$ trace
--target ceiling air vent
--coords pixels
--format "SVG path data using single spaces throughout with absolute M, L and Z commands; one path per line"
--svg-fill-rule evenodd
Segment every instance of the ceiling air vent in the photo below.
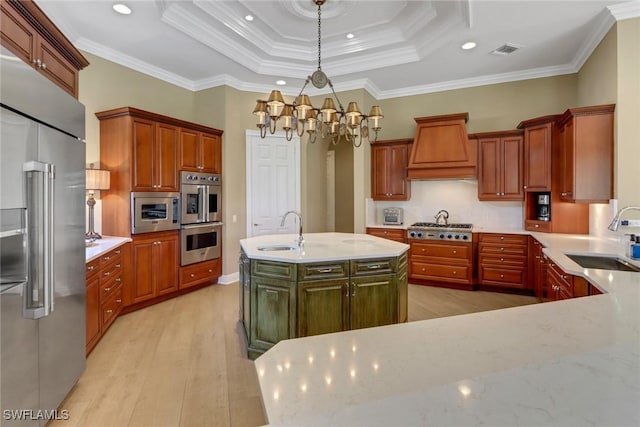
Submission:
M 511 44 L 504 44 L 504 45 L 492 51 L 491 54 L 498 55 L 508 55 L 512 53 L 521 48 L 522 47 L 517 45 Z

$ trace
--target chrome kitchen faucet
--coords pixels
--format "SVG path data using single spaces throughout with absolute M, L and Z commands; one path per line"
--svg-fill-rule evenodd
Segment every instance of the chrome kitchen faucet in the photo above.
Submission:
M 283 215 L 282 220 L 280 226 L 282 227 L 284 226 L 286 217 L 290 214 L 294 214 L 298 216 L 299 222 L 299 227 L 298 248 L 302 248 L 304 244 L 303 234 L 302 236 L 303 228 L 303 221 L 302 217 L 300 213 L 294 210 L 289 210 L 291 211 L 288 211 Z

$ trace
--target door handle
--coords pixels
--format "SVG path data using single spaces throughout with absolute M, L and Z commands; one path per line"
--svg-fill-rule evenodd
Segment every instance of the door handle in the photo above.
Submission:
M 36 254 L 35 258 L 29 261 L 27 281 L 27 289 L 24 294 L 23 317 L 32 319 L 36 319 L 47 316 L 54 310 L 54 295 L 55 289 L 54 276 L 54 189 L 55 165 L 34 161 L 23 163 L 23 171 L 26 175 L 27 191 L 26 227 L 27 231 L 27 253 Z M 40 296 L 42 292 L 42 302 Z

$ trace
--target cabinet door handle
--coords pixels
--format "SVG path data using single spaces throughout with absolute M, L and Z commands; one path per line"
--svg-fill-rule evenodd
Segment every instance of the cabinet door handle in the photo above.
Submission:
M 457 250 L 453 250 L 453 254 L 457 254 Z
M 116 301 L 117 303 L 121 303 L 123 301 L 121 299 L 117 299 Z
M 500 278 L 504 278 L 504 275 L 502 274 L 501 273 Z
M 500 258 L 500 261 L 503 262 L 504 260 L 504 258 Z
M 193 278 L 196 276 L 194 274 L 190 274 L 190 277 Z
M 114 266 L 117 268 L 121 268 L 121 263 L 120 265 L 119 263 Z
M 352 292 L 351 297 L 355 297 L 356 295 L 356 286 L 355 282 L 352 282 L 351 286 L 352 288 Z
M 212 273 L 212 270 L 210 269 L 207 271 L 210 273 Z
M 453 273 L 453 275 L 457 275 L 457 271 L 454 270 Z
M 106 310 L 107 315 L 108 314 L 110 314 L 114 311 L 110 309 Z
M 47 68 L 45 63 L 44 62 L 39 66 L 43 69 L 46 69 Z
M 347 282 L 344 284 L 346 292 L 345 293 L 345 297 L 349 297 L 349 283 Z
M 110 274 L 110 272 L 106 272 L 105 271 L 104 276 L 109 276 Z
M 94 269 L 94 267 L 92 266 L 88 266 L 87 269 L 89 271 L 93 271 Z
M 117 254 L 121 254 L 121 251 L 120 250 L 116 250 L 115 253 Z
M 502 236 L 501 235 L 500 240 L 504 240 L 504 236 Z
M 108 261 L 110 258 L 110 256 L 105 256 L 103 259 L 106 261 Z

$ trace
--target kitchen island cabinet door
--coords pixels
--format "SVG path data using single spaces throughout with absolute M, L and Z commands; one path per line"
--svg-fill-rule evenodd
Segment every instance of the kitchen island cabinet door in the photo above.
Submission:
M 397 314 L 396 293 L 396 274 L 384 274 L 384 275 L 353 277 L 351 279 L 349 309 L 350 307 L 350 329 L 357 329 L 391 324 L 396 323 Z
M 348 278 L 343 279 L 302 282 L 298 283 L 298 337 L 345 331 L 349 325 L 348 317 L 349 285 Z
M 267 350 L 281 340 L 295 337 L 296 303 L 296 296 L 292 288 L 296 282 L 284 282 L 280 280 L 254 276 L 252 280 L 251 311 L 251 335 L 249 349 Z

